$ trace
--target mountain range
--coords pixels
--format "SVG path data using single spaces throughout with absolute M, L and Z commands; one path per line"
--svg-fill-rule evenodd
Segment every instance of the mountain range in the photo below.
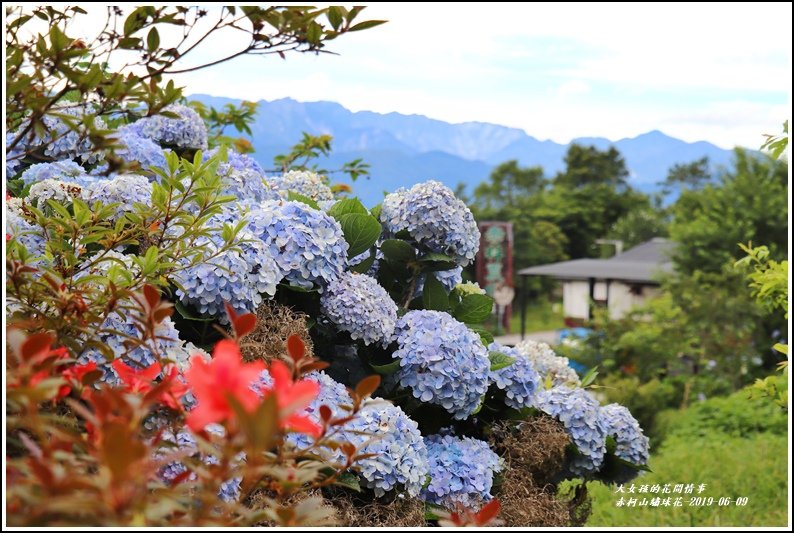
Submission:
M 453 188 L 462 182 L 469 191 L 486 179 L 495 165 L 515 158 L 523 166 L 541 165 L 549 178 L 563 168 L 563 159 L 568 145 L 534 138 L 521 129 L 480 122 L 453 124 L 419 115 L 407 115 L 394 112 L 385 114 L 367 111 L 352 112 L 334 101 L 302 102 L 287 98 L 272 101 L 260 100 L 250 139 L 255 150 L 254 157 L 266 168 L 273 168 L 273 156 L 286 152 L 300 140 L 303 133 L 333 135 L 332 154 L 319 162 L 324 169 L 339 168 L 345 162 L 360 158 L 371 165 L 369 178 L 359 178 L 353 185 L 355 193 L 368 205 L 378 204 L 384 192 L 429 179 L 436 179 Z M 650 193 L 657 191 L 669 168 L 676 163 L 688 163 L 707 155 L 714 170 L 730 164 L 733 152 L 704 141 L 688 143 L 655 130 L 633 137 L 614 141 L 598 137 L 577 138 L 570 142 L 605 148 L 613 144 L 625 159 L 630 172 L 629 182 L 636 189 Z M 197 94 L 188 98 L 218 108 L 228 103 L 240 103 L 237 99 Z M 350 182 L 346 175 L 338 174 L 331 177 L 334 182 Z

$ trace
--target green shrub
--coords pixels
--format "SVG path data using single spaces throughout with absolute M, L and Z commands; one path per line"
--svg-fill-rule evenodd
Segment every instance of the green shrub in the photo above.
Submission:
M 750 391 L 746 388 L 727 397 L 717 397 L 693 404 L 689 409 L 668 413 L 659 418 L 665 421 L 656 425 L 657 435 L 665 437 L 679 437 L 695 440 L 715 432 L 721 432 L 734 437 L 747 437 L 757 433 L 770 433 L 782 435 L 787 434 L 787 417 L 785 411 L 770 401 L 749 401 Z
M 712 506 L 688 506 L 689 498 L 685 497 L 683 507 L 617 507 L 615 503 L 621 495 L 615 493 L 615 488 L 597 484 L 588 485 L 593 504 L 592 514 L 586 526 L 632 527 L 673 526 L 685 527 L 694 526 L 706 527 L 715 526 L 785 526 L 787 522 L 788 494 L 787 487 L 788 457 L 786 436 L 772 433 L 754 434 L 748 438 L 728 437 L 722 432 L 712 430 L 703 433 L 699 437 L 678 435 L 665 441 L 658 453 L 651 458 L 649 465 L 652 471 L 635 480 L 635 484 L 674 484 L 683 483 L 706 484 L 705 491 L 699 496 L 714 497 Z M 722 498 L 748 497 L 747 506 L 728 505 L 720 507 L 717 502 Z

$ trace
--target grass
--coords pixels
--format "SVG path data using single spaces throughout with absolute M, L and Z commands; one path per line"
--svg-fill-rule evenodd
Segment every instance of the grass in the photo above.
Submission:
M 616 507 L 615 503 L 621 495 L 614 493 L 615 489 L 598 483 L 589 483 L 588 488 L 593 501 L 593 511 L 587 526 L 633 526 L 702 527 L 783 526 L 787 525 L 788 485 L 787 436 L 769 433 L 757 434 L 747 438 L 731 437 L 721 432 L 712 431 L 693 441 L 691 438 L 673 437 L 663 443 L 658 453 L 650 459 L 651 471 L 634 480 L 635 485 L 704 483 L 708 486 L 701 496 L 714 497 L 713 506 L 686 506 L 690 498 L 685 495 L 683 507 Z M 741 507 L 734 504 L 722 507 L 716 505 L 720 497 L 728 497 L 735 501 L 737 497 L 749 497 L 748 505 Z
M 544 298 L 527 303 L 526 310 L 527 314 L 526 319 L 526 332 L 548 331 L 563 328 L 564 324 L 561 304 L 555 304 Z M 509 333 L 519 333 L 521 330 L 520 308 L 518 302 L 514 308 L 510 323 L 510 329 Z M 494 333 L 495 327 L 495 322 L 494 318 L 490 318 L 484 325 Z

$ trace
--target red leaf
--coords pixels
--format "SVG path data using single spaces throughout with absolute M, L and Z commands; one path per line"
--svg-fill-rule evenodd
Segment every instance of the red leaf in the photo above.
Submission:
M 320 416 L 322 420 L 326 423 L 330 420 L 333 414 L 330 408 L 326 405 L 321 405 L 319 409 Z
M 330 363 L 323 361 L 317 361 L 306 365 L 302 366 L 300 370 L 302 374 L 308 373 L 312 371 L 318 370 L 322 370 L 330 366 Z
M 237 317 L 234 322 L 234 327 L 235 333 L 238 338 L 242 337 L 248 334 L 253 331 L 256 325 L 256 316 L 251 313 L 247 313 Z
M 378 387 L 380 385 L 381 379 L 379 375 L 371 375 L 361 380 L 357 385 L 355 391 L 360 397 L 365 397 L 371 395 Z
M 51 334 L 44 332 L 30 335 L 23 343 L 21 347 L 21 354 L 23 359 L 34 360 L 34 362 L 38 362 L 37 360 L 46 358 L 49 353 L 49 349 L 55 339 Z
M 160 296 L 157 290 L 153 286 L 146 284 L 143 288 L 143 292 L 148 304 L 150 308 L 155 308 L 160 300 Z
M 224 302 L 225 309 L 230 322 L 230 323 L 234 324 L 238 316 L 238 315 L 234 309 L 228 302 Z
M 305 344 L 301 338 L 297 335 L 292 335 L 288 336 L 287 343 L 287 349 L 290 356 L 296 363 L 305 356 L 306 350 Z
M 484 506 L 482 508 L 475 516 L 475 523 L 478 525 L 485 525 L 492 521 L 498 514 L 500 510 L 501 505 L 499 501 L 495 499 Z
M 356 447 L 352 444 L 348 442 L 346 442 L 341 444 L 341 448 L 342 450 L 348 458 L 350 458 L 354 456 L 356 452 Z

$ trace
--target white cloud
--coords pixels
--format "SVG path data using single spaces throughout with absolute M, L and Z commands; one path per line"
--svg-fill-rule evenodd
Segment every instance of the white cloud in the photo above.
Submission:
M 340 37 L 328 46 L 340 56 L 289 56 L 285 62 L 275 57 L 243 57 L 216 68 L 176 77 L 177 83 L 187 85 L 187 91 L 258 100 L 290 96 L 301 101 L 334 100 L 351 109 L 423 114 L 452 122 L 479 120 L 523 128 L 534 136 L 564 142 L 579 136 L 604 136 L 617 139 L 658 128 L 687 140 L 705 139 L 726 147 L 738 144 L 757 146 L 760 133 L 779 130 L 779 124 L 790 112 L 791 62 L 791 4 L 751 3 L 599 4 L 381 4 L 370 5 L 360 17 L 390 20 L 378 28 Z M 235 49 L 241 42 L 229 33 L 194 51 L 197 59 L 206 60 Z M 96 28 L 96 19 L 82 27 Z

